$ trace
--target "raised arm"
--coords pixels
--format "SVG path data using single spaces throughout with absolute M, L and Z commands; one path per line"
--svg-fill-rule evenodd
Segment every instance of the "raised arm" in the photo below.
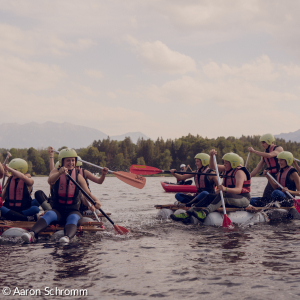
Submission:
M 49 147 L 48 149 L 50 164 L 50 172 L 55 168 L 54 159 L 54 151 L 53 147 Z
M 279 153 L 283 151 L 283 148 L 282 147 L 278 147 L 273 151 L 269 153 L 263 152 L 262 152 L 255 150 L 251 147 L 250 148 L 249 146 L 248 151 L 256 154 L 262 157 L 268 158 L 272 158 L 277 156 Z
M 298 166 L 296 159 L 295 161 L 295 157 L 293 161 L 294 166 L 298 172 L 299 173 L 300 173 L 300 169 L 299 164 Z
M 97 177 L 93 175 L 90 171 L 86 170 L 84 170 L 85 173 L 85 177 L 90 180 L 98 184 L 102 184 L 103 183 L 108 172 L 108 168 L 104 167 L 106 168 L 103 168 L 101 177 Z
M 11 175 L 16 177 L 24 181 L 27 186 L 29 187 L 33 186 L 34 182 L 34 181 L 29 174 L 24 174 L 11 168 L 7 165 L 5 165 L 4 168 L 4 170 L 8 171 L 12 174 Z
M 210 156 L 209 165 L 210 169 L 215 170 L 214 160 L 213 156 L 216 155 L 217 155 L 217 151 L 215 149 L 211 149 L 213 150 L 210 150 L 209 154 Z M 222 173 L 220 172 L 225 172 L 225 168 L 224 165 L 217 165 L 218 167 L 219 172 Z

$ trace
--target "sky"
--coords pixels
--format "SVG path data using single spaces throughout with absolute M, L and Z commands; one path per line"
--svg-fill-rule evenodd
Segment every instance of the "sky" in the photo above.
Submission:
M 210 138 L 273 133 L 291 132 L 300 129 L 300 83 L 300 32 L 300 1 L 256 0 L 243 1 L 237 0 L 179 0 L 112 0 L 108 1 L 94 0 L 48 0 L 0 0 L 0 91 L 1 123 L 56 122 L 66 122 L 98 129 L 109 135 L 140 131 L 153 139 L 159 137 L 175 139 L 190 133 Z

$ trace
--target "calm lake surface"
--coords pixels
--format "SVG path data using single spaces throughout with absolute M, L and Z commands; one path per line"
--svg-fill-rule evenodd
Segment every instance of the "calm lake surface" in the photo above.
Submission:
M 171 221 L 161 221 L 156 219 L 157 210 L 153 208 L 155 204 L 168 204 L 174 202 L 174 194 L 165 193 L 159 182 L 165 179 L 176 182 L 174 178 L 148 178 L 145 188 L 140 190 L 127 185 L 116 178 L 109 177 L 102 185 L 90 184 L 93 194 L 101 200 L 103 210 L 112 213 L 111 217 L 114 222 L 131 230 L 130 236 L 115 236 L 111 224 L 105 221 L 108 233 L 86 234 L 79 238 L 75 238 L 69 245 L 63 246 L 50 240 L 42 239 L 37 243 L 26 245 L 19 239 L 0 238 L 0 299 L 150 299 L 155 298 L 174 299 L 289 299 L 300 298 L 300 221 L 296 220 L 283 223 L 271 224 L 265 223 L 229 231 L 222 228 L 188 225 Z M 6 296 L 2 295 L 2 287 L 8 287 L 14 292 L 16 287 L 23 289 L 40 289 L 41 295 L 35 297 L 15 295 Z M 48 289 L 53 289 L 52 294 L 57 289 L 87 289 L 89 296 L 46 296 Z M 266 178 L 254 178 L 252 186 L 253 196 L 260 196 L 266 183 Z M 34 190 L 42 189 L 48 195 L 49 189 L 46 178 L 35 178 Z

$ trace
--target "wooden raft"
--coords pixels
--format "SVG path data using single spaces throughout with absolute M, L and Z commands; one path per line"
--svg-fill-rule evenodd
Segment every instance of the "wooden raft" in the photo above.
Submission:
M 282 209 L 289 210 L 293 208 L 294 208 L 294 206 L 292 207 L 279 207 L 281 208 L 273 207 L 257 207 L 237 208 L 230 208 L 226 207 L 226 212 L 244 211 L 251 212 L 255 213 L 260 211 L 265 210 Z M 155 208 L 158 209 L 164 209 L 162 208 L 170 209 L 174 211 L 178 210 L 179 209 L 188 210 L 192 207 L 177 206 L 179 205 L 170 204 L 166 204 L 168 205 L 155 205 Z M 205 207 L 194 207 L 195 210 L 198 211 L 205 209 Z M 217 211 L 220 213 L 223 213 L 223 208 L 221 207 L 216 210 Z
M 0 235 L 5 231 L 10 228 L 21 228 L 29 231 L 36 222 L 20 221 L 11 221 L 3 220 L 5 221 L 0 221 Z M 101 222 L 82 222 L 82 224 L 77 228 L 77 232 L 81 233 L 91 231 L 91 232 L 100 231 L 104 231 L 105 229 L 106 228 L 96 227 L 97 226 L 101 226 L 104 224 Z M 54 225 L 49 225 L 45 230 L 38 234 L 47 235 L 52 235 L 54 232 L 65 229 L 57 224 L 56 226 Z

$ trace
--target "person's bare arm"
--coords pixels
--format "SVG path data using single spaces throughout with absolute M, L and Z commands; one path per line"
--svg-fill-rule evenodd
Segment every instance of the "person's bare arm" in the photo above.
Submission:
M 254 170 L 250 173 L 251 177 L 255 177 L 260 171 L 263 167 L 265 163 L 262 157 L 260 161 L 261 162 L 259 162 Z
M 103 183 L 108 172 L 108 168 L 103 168 L 101 177 L 97 177 L 93 175 L 90 171 L 86 170 L 84 170 L 85 174 L 85 177 L 90 180 L 98 184 L 102 184 Z
M 50 173 L 48 180 L 49 185 L 54 185 L 57 180 L 58 180 L 61 175 L 62 174 L 68 171 L 68 169 L 63 167 L 62 166 L 59 170 L 54 168 Z
M 3 178 L 4 174 L 4 172 L 5 172 L 3 167 L 1 163 L 0 164 L 0 179 Z
M 251 147 L 250 148 L 249 146 L 248 151 L 256 154 L 262 157 L 269 158 L 276 157 L 279 153 L 283 151 L 283 148 L 282 147 L 278 147 L 273 151 L 269 153 L 263 152 L 262 152 L 255 150 Z
M 271 174 L 270 173 L 269 171 L 264 171 L 264 174 L 270 184 L 273 188 L 274 190 L 278 188 L 279 187 L 269 176 L 268 174 L 267 176 L 267 173 Z
M 209 154 L 210 156 L 209 165 L 210 169 L 216 170 L 215 169 L 214 159 L 213 156 L 216 155 L 217 155 L 217 151 L 215 149 L 211 149 L 213 150 L 210 150 Z M 225 168 L 224 165 L 216 165 L 218 166 L 218 170 L 221 174 L 221 172 L 225 172 Z
M 300 196 L 300 178 L 297 172 L 295 172 L 290 175 L 290 179 L 295 182 L 296 187 L 296 191 L 288 190 L 286 187 L 281 190 L 284 192 L 289 192 L 291 195 L 296 196 Z
M 50 172 L 55 168 L 54 159 L 54 151 L 53 147 L 49 147 L 48 150 L 50 162 Z
M 293 162 L 294 166 L 298 172 L 299 173 L 300 173 L 300 169 L 299 165 L 298 165 L 296 160 L 294 158 Z
M 11 176 L 14 176 L 24 181 L 24 182 L 29 188 L 33 186 L 34 182 L 34 181 L 29 174 L 26 174 L 26 175 L 9 167 L 7 166 L 9 165 L 5 165 L 4 169 L 8 171 L 13 175 Z
M 101 206 L 101 204 L 99 200 L 94 196 L 93 196 L 88 188 L 88 187 L 84 178 L 79 174 L 78 177 L 78 182 L 81 187 L 96 203 L 95 207 L 98 208 L 102 207 Z M 88 203 L 86 202 L 88 201 L 84 196 L 82 199 L 84 205 L 88 207 L 89 207 Z M 94 206 L 91 202 L 91 207 L 89 208 L 93 211 Z

